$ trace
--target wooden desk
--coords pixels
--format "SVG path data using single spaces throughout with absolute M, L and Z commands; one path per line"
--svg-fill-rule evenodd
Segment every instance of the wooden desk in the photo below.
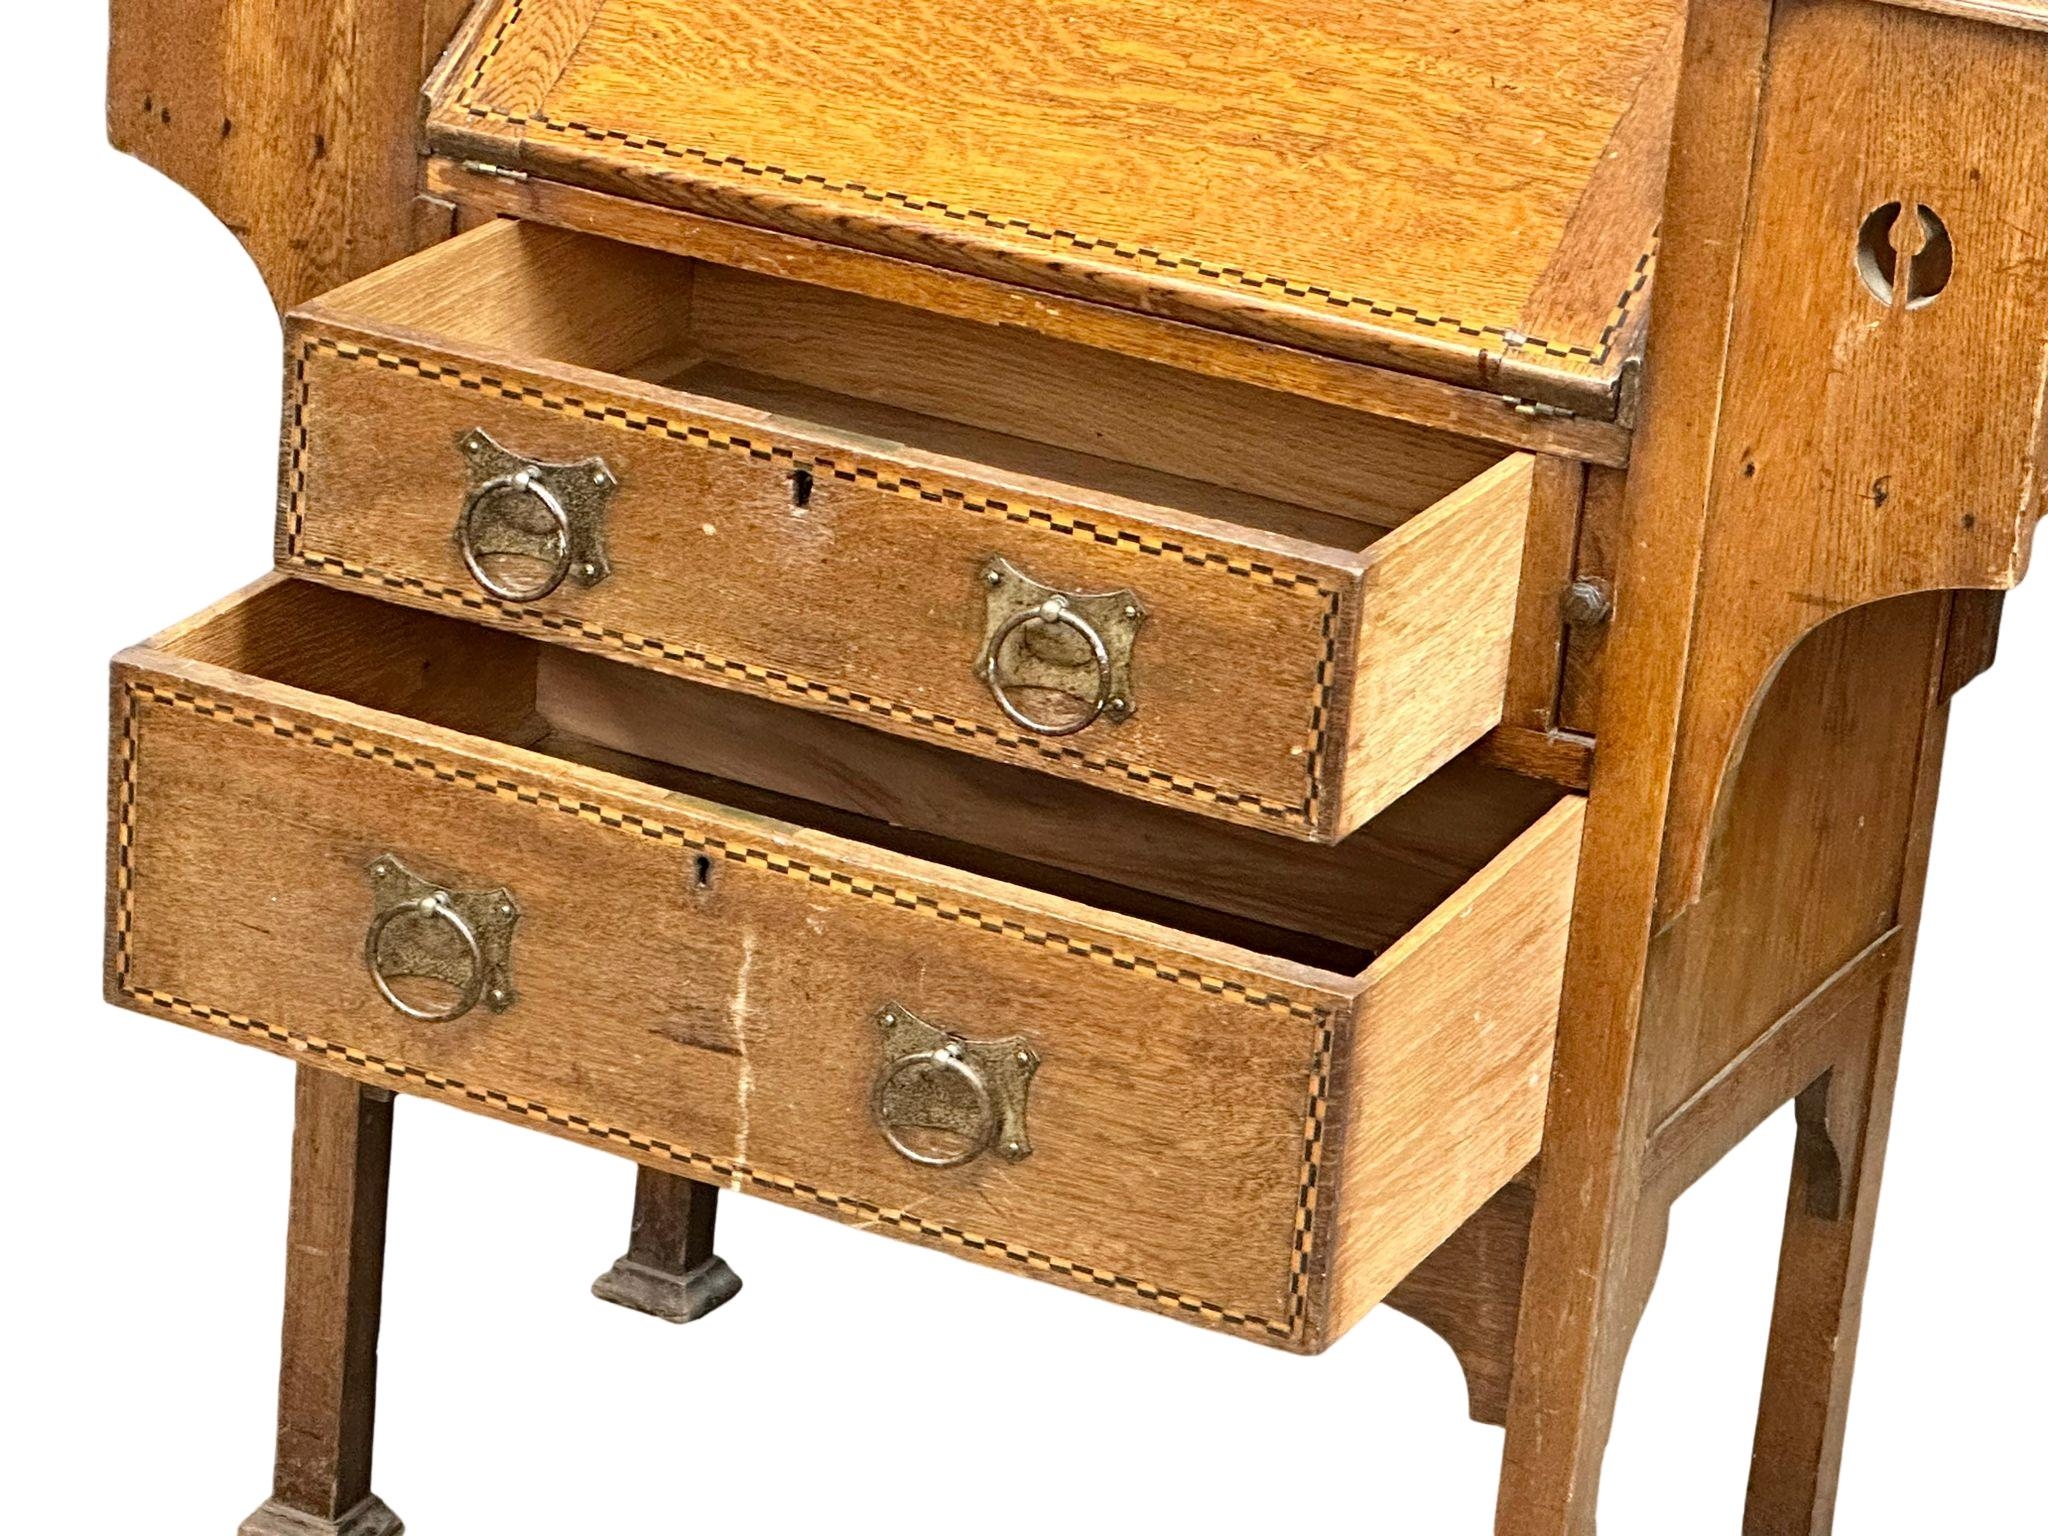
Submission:
M 288 315 L 276 574 L 116 660 L 109 998 L 301 1064 L 278 1479 L 244 1533 L 397 1531 L 370 1484 L 375 1348 L 392 1096 L 418 1094 L 616 1152 L 640 1165 L 635 1228 L 599 1296 L 682 1322 L 739 1290 L 713 1242 L 718 1189 L 761 1196 L 1174 1319 L 1313 1354 L 1383 1301 L 1440 1331 L 1465 1364 L 1475 1416 L 1507 1426 L 1499 1536 L 1589 1536 L 1617 1383 L 1676 1196 L 1787 1100 L 1800 1124 L 1746 1528 L 1757 1535 L 1828 1530 L 1949 698 L 1992 660 L 2001 595 L 2025 573 L 2048 435 L 2048 9 L 1964 0 L 1616 0 L 1598 5 L 949 4 L 694 0 L 321 0 L 255 23 L 224 5 L 115 0 L 112 135 L 204 196 L 243 236 Z

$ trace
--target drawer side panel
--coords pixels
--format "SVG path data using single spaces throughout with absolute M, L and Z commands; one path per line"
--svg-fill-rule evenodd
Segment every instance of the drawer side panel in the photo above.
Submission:
M 1348 1060 L 1335 1169 L 1339 1198 L 1339 1230 L 1333 1247 L 1328 1343 L 1354 1324 L 1483 1204 L 1536 1157 L 1541 1147 L 1585 801 L 1567 798 L 1368 971 L 1358 1019 L 1358 1047 Z
M 1347 836 L 1500 723 L 1505 709 L 1522 563 L 1531 514 L 1535 459 L 1517 454 L 1388 536 L 1371 550 L 1361 598 L 1340 830 Z

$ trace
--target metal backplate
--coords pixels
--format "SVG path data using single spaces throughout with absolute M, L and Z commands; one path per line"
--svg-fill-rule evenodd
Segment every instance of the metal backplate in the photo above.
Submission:
M 473 556 L 518 555 L 552 566 L 564 554 L 559 530 L 546 519 L 529 515 L 535 510 L 511 483 L 525 477 L 555 498 L 564 512 L 567 530 L 566 579 L 587 587 L 599 583 L 611 573 L 603 535 L 603 517 L 618 486 L 617 477 L 603 459 L 594 457 L 570 463 L 553 463 L 525 458 L 503 447 L 479 427 L 460 434 L 458 444 L 467 464 L 471 500 L 496 483 L 501 489 L 469 510 L 458 529 L 458 542 L 467 537 Z
M 1101 716 L 1117 722 L 1129 717 L 1136 709 L 1131 673 L 1131 656 L 1147 611 L 1130 590 L 1095 593 L 1066 591 L 1043 584 L 998 555 L 987 561 L 982 570 L 987 605 L 982 649 L 976 665 L 1001 701 L 1033 689 L 1067 696 L 1081 704 L 1084 725 Z M 1005 703 L 1011 718 L 1048 735 L 1063 732 L 1038 726 Z M 1089 637 L 1089 630 L 1100 640 L 1103 656 L 1099 659 Z
M 898 1003 L 886 1004 L 875 1016 L 883 1037 L 883 1063 L 876 1081 L 872 1109 L 885 1135 L 904 1157 L 930 1167 L 958 1166 L 989 1150 L 1010 1161 L 1020 1161 L 1031 1154 L 1027 1125 L 1028 1095 L 1040 1059 L 1023 1036 L 977 1042 L 929 1024 Z M 934 1133 L 958 1139 L 956 1147 L 920 1145 L 919 1133 Z
M 370 967 L 387 989 L 394 979 L 436 980 L 463 992 L 474 988 L 479 1001 L 492 1012 L 503 1012 L 517 1000 L 511 973 L 511 946 L 520 911 L 509 890 L 457 891 L 433 883 L 412 872 L 394 855 L 386 852 L 367 867 L 375 910 Z M 438 919 L 423 905 L 436 897 L 474 936 L 481 972 L 457 924 Z

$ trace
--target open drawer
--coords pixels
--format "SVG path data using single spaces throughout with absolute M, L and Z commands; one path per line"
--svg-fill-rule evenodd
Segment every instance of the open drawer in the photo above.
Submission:
M 927 837 L 731 783 L 710 801 L 704 776 L 585 740 L 556 721 L 551 646 L 276 576 L 115 663 L 108 987 L 113 1001 L 333 1070 L 607 1148 L 649 1164 L 1296 1350 L 1317 1350 L 1341 1333 L 1538 1152 L 1581 818 L 1578 799 L 1550 803 L 1376 957 L 1214 915 L 1191 904 L 1030 863 Z
M 279 560 L 287 569 L 977 754 L 1306 840 L 1340 840 L 1500 722 L 1532 463 L 1478 443 L 1065 343 L 537 226 L 501 221 L 342 289 L 292 316 Z

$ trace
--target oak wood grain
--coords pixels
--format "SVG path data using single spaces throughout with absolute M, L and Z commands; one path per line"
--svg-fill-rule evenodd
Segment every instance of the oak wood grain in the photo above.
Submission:
M 733 1298 L 741 1288 L 739 1278 L 715 1251 L 717 1186 L 643 1165 L 636 1169 L 635 1196 L 628 1248 L 591 1287 L 599 1299 L 675 1324 L 697 1321 Z
M 1540 995 L 1546 984 L 1510 914 L 1564 907 L 1579 808 L 1568 799 L 1360 977 L 1347 977 L 733 809 L 170 651 L 137 650 L 118 663 L 115 907 L 108 992 L 122 1002 L 376 1084 L 434 1096 L 693 1175 L 1288 1348 L 1318 1349 L 1338 1332 L 1322 1294 L 1327 1279 L 1362 1306 L 1352 1267 L 1403 1268 L 1430 1250 L 1520 1165 L 1492 1170 L 1495 1117 L 1526 1126 L 1544 1091 L 1526 1018 L 1503 1028 L 1488 1005 L 1450 1025 L 1450 1001 Z M 892 1000 L 977 1039 L 1024 1035 L 1044 1062 L 1031 1095 L 1031 1157 L 926 1171 L 897 1158 L 868 1121 L 869 1091 L 882 1061 L 875 1013 Z M 520 906 L 510 1012 L 451 1025 L 419 1024 L 383 1005 L 362 969 L 370 861 L 388 851 L 459 890 L 508 885 Z M 1397 1259 L 1359 1231 L 1346 1255 L 1329 1253 L 1340 1194 L 1315 1195 L 1336 1082 L 1350 1140 L 1344 1170 Z M 274 582 L 250 599 L 374 622 L 379 606 Z M 173 643 L 215 656 L 253 635 L 290 650 L 277 631 L 219 615 Z M 1402 1123 L 1429 1141 L 1440 1100 L 1470 1105 L 1471 1135 L 1421 1163 Z M 487 668 L 422 667 L 459 693 L 523 693 Z M 350 681 L 367 698 L 389 684 L 374 665 Z
M 1561 620 L 1566 589 L 1573 579 L 1587 488 L 1587 466 L 1574 461 L 1545 455 L 1534 464 L 1530 509 L 1518 594 L 1503 723 L 1526 730 L 1547 732 L 1558 724 L 1568 629 Z
M 272 1497 L 239 1527 L 243 1536 L 399 1536 L 400 1522 L 371 1490 L 377 1363 L 393 1115 L 392 1094 L 310 1066 L 298 1070 L 275 1476 Z
M 544 647 L 538 656 L 538 710 L 557 733 L 651 761 L 854 813 L 905 833 L 947 839 L 957 862 L 968 848 L 1029 859 L 1046 871 L 1064 869 L 1200 908 L 1375 953 L 1388 947 L 1545 812 L 1558 796 L 1551 784 L 1466 759 L 1438 771 L 1340 844 L 1310 845 L 1140 802 L 1097 788 L 863 729 L 857 725 L 557 647 Z
M 292 318 L 279 561 L 285 567 L 688 676 L 1309 841 L 1341 840 L 1491 729 L 1501 718 L 1532 479 L 1528 458 L 1162 370 L 1108 354 L 1049 356 L 1041 342 L 908 311 L 700 271 L 685 260 L 560 231 L 505 224 L 481 230 L 326 298 Z M 1131 655 L 1133 713 L 1063 738 L 1036 735 L 1005 720 L 976 666 L 987 623 L 989 562 L 996 557 L 1066 592 L 1129 592 L 1146 616 Z M 452 539 L 469 486 L 460 440 L 479 427 L 520 456 L 559 462 L 601 457 L 620 483 L 606 515 L 611 577 L 517 604 L 481 590 Z
M 1505 855 L 1389 950 L 1365 975 L 1360 1017 L 1381 1025 L 1358 1034 L 1340 1079 L 1351 1098 L 1340 1132 L 1336 1179 L 1338 1215 L 1331 1302 L 1332 1333 L 1339 1333 L 1375 1305 L 1451 1232 L 1534 1158 L 1541 1145 L 1544 1112 L 1534 1086 L 1548 1083 L 1585 802 L 1567 797 Z M 1451 1027 L 1466 1042 L 1455 1061 L 1446 1056 L 1442 1031 Z
M 2048 5 L 2038 0 L 1882 0 L 1886 3 L 1958 18 L 2039 31 L 2048 31 Z
M 1660 163 L 1656 133 L 1616 133 L 1631 107 L 1653 124 L 1663 110 L 1638 100 L 1664 73 L 1677 8 L 1666 0 L 1628 0 L 1593 10 L 1453 4 L 1428 8 L 1093 0 L 959 8 L 942 0 L 828 6 L 809 0 L 740 5 L 726 0 L 501 0 L 432 115 L 447 147 L 571 183 L 1006 278 L 1472 383 L 1492 383 L 1503 355 L 1565 403 L 1613 415 L 1617 333 L 1625 328 L 1653 225 Z M 1543 282 L 1595 174 L 1652 189 L 1602 197 L 1601 240 L 1573 242 L 1573 255 L 1607 273 L 1568 284 Z M 790 39 L 821 39 L 817 57 Z
M 421 199 L 421 84 L 469 8 L 469 0 L 295 0 L 294 4 L 251 7 L 234 0 L 113 0 L 106 118 L 110 140 L 185 186 L 221 219 L 249 251 L 280 310 L 450 233 L 450 210 Z
M 947 320 L 920 310 L 701 263 L 693 287 L 692 351 L 707 361 L 861 400 L 871 401 L 1355 519 L 1380 528 L 1395 527 L 1500 461 L 1498 447 L 1269 390 L 1209 380 L 1095 347 L 1076 346 L 981 323 Z
M 1627 475 L 1595 467 L 1587 471 L 1585 497 L 1579 523 L 1574 579 L 1592 582 L 1611 595 L 1614 591 L 1624 532 Z M 1595 730 L 1608 638 L 1614 622 L 1610 620 L 1596 625 L 1567 625 L 1564 631 L 1559 716 L 1563 728 L 1589 734 Z
M 2048 119 L 2048 46 L 2037 31 L 1972 24 L 1955 16 L 1858 0 L 1802 0 L 1782 18 L 1762 120 L 1725 383 L 1706 490 L 1708 512 L 1659 909 L 1666 920 L 1700 892 L 1719 785 L 1739 757 L 1761 687 L 1796 641 L 1832 614 L 1899 594 L 1955 588 L 2009 589 L 2024 575 L 2044 497 L 2042 468 L 2048 413 L 2048 135 L 2012 131 Z M 1905 209 L 1891 236 L 1901 276 L 1890 301 L 1867 288 L 1854 255 L 1865 218 L 1894 201 Z M 1914 297 L 1905 276 L 1924 241 L 1919 205 L 1944 222 L 1954 253 L 1943 288 Z M 1795 409 L 1789 391 L 1812 387 Z
M 1436 1331 L 1450 1345 L 1466 1377 L 1470 1412 L 1475 1421 L 1502 1426 L 1506 1420 L 1537 1170 L 1533 1166 L 1508 1184 L 1402 1281 L 1384 1302 Z
M 1622 1363 L 1660 1262 L 1670 1200 L 1790 1097 L 1800 1124 L 1745 1530 L 1821 1536 L 1831 1521 L 1948 698 L 1993 658 L 1999 593 L 2023 575 L 2048 453 L 2048 268 L 2042 246 L 2048 14 L 2038 0 L 1692 0 L 1556 6 L 882 0 L 483 0 L 436 69 L 424 191 L 413 88 L 459 17 L 455 0 L 317 0 L 292 12 L 116 0 L 110 131 L 222 211 L 284 299 L 378 268 L 295 322 L 279 558 L 313 582 L 269 577 L 117 663 L 107 966 L 114 999 L 303 1063 L 277 1497 L 245 1531 L 385 1532 L 397 1523 L 367 1489 L 385 1087 L 398 1087 L 625 1154 L 667 1203 L 666 1250 L 708 1253 L 708 1180 L 1294 1350 L 1322 1349 L 1384 1297 L 1452 1341 L 1479 1417 L 1507 1421 L 1502 1536 L 1590 1536 Z M 1131 583 L 1153 609 L 1134 756 L 1086 765 L 970 739 L 975 612 L 954 587 L 990 550 L 959 525 L 1017 511 L 1032 552 L 1071 585 Z M 452 554 L 457 431 L 481 423 L 542 457 L 601 452 L 630 471 L 614 582 L 537 606 L 482 601 Z M 866 1114 L 884 997 L 979 1036 L 1015 1029 L 1043 1053 L 1030 1159 L 931 1173 L 895 1160 Z M 392 846 L 452 885 L 512 881 L 523 905 L 512 1012 L 452 1028 L 401 1019 L 376 1001 L 361 964 L 368 859 Z M 1884 201 L 1943 218 L 1957 250 L 1942 293 L 1888 302 L 1854 261 L 1854 226 Z M 1614 623 L 1560 628 L 1557 599 L 1572 574 L 1615 587 Z M 1297 574 L 1327 607 L 1267 604 Z
M 1534 1212 L 1496 1521 L 1497 1536 L 1592 1536 L 1601 1468 L 1622 1363 L 1661 1248 L 1660 1210 L 1640 1200 L 1640 1119 L 1630 1093 L 1644 1019 L 1643 984 L 1653 932 L 1657 859 L 1648 846 L 1661 835 L 1682 690 L 1671 659 L 1682 655 L 1697 565 L 1698 526 L 1685 517 L 1703 480 L 1699 461 L 1710 444 L 1738 263 L 1725 233 L 1740 224 L 1770 37 L 1770 0 L 1704 0 L 1692 9 L 1684 44 L 1663 229 L 1655 328 L 1646 356 L 1644 419 L 1629 476 L 1630 539 L 1607 647 L 1632 664 L 1608 669 L 1596 718 L 1601 754 L 1589 805 L 1536 1208 Z
M 1889 1140 L 1914 952 L 1919 930 L 1949 714 L 1943 690 L 1951 668 L 1937 645 L 1920 730 L 1897 896 L 1899 950 L 1876 1001 L 1850 1020 L 1866 1025 L 1797 1100 L 1798 1135 L 1788 1194 L 1773 1315 L 1745 1509 L 1744 1536 L 1772 1536 L 1781 1531 L 1829 1532 L 1833 1527 L 1878 1201 Z M 1951 614 L 1945 644 L 1954 645 L 1953 605 L 1969 593 L 1950 597 Z M 1886 605 L 1911 610 L 1914 599 Z
M 1502 721 L 1536 462 L 1526 455 L 1507 460 L 1375 544 L 1368 550 L 1357 620 L 1341 830 L 1355 829 Z
M 507 179 L 444 153 L 429 158 L 425 177 L 431 194 L 454 205 L 463 230 L 502 217 L 613 238 L 730 267 L 1063 340 L 1164 364 L 1188 373 L 1242 382 L 1471 438 L 1616 467 L 1627 464 L 1632 430 L 1617 422 L 1556 411 L 1525 411 L 1490 385 L 1462 386 L 1071 296 L 1052 303 L 1034 289 L 985 277 L 540 179 Z

